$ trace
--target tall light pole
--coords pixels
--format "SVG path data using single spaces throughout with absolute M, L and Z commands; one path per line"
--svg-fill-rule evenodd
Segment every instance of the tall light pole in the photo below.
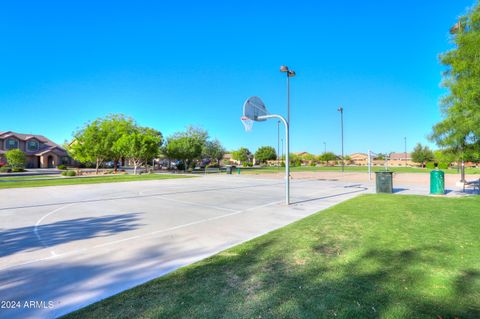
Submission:
M 284 154 L 284 148 L 283 137 L 281 140 L 281 156 L 283 162 Z
M 344 137 L 343 120 L 343 108 L 341 105 L 338 109 L 339 113 L 340 111 L 341 119 L 341 148 L 342 166 L 342 174 L 344 171 Z
M 287 79 L 287 121 L 289 129 L 290 132 L 291 126 L 290 107 L 290 78 L 295 76 L 296 75 L 295 71 L 289 69 L 288 66 L 282 65 L 280 68 L 280 72 L 282 72 L 286 73 Z

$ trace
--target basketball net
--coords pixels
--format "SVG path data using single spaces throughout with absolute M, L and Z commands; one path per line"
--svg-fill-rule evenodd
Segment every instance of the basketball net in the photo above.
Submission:
M 254 121 L 251 119 L 245 116 L 242 116 L 241 119 L 242 123 L 244 126 L 246 132 L 248 132 L 252 130 L 253 125 Z

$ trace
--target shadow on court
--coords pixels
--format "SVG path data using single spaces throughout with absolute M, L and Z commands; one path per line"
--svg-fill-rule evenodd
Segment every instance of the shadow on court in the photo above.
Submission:
M 139 213 L 127 213 L 118 215 L 111 215 L 100 217 L 89 217 L 60 221 L 49 224 L 39 225 L 35 230 L 35 226 L 31 226 L 5 230 L 0 230 L 0 258 L 24 251 L 31 251 L 74 241 L 88 239 L 96 237 L 103 237 L 112 235 L 118 233 L 136 229 L 142 225 L 138 223 L 139 217 Z M 36 234 L 40 235 L 40 241 Z

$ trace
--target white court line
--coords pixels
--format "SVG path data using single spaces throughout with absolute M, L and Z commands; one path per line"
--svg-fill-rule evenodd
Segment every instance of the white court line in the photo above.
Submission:
M 181 203 L 189 205 L 201 207 L 205 208 L 209 208 L 226 211 L 235 212 L 239 212 L 239 210 L 236 210 L 222 207 L 218 206 L 201 204 L 198 203 L 181 200 L 170 198 L 169 198 L 165 196 L 155 196 L 153 197 L 169 201 Z
M 48 247 L 42 239 L 40 235 L 39 236 L 39 232 L 38 228 L 42 221 L 49 216 L 63 209 L 73 205 L 74 204 L 69 204 L 57 208 L 42 216 L 36 223 L 34 227 L 33 231 L 35 235 L 39 241 L 44 247 L 44 248 L 48 248 Z M 56 253 L 52 252 L 50 252 L 54 254 Z
M 4 270 L 16 267 L 23 266 L 35 263 L 49 260 L 58 258 L 59 259 L 72 255 L 84 252 L 88 252 L 96 249 L 109 246 L 128 241 L 143 238 L 149 237 L 155 235 L 172 231 L 207 222 L 217 220 L 228 217 L 240 214 L 256 209 L 271 206 L 283 202 L 283 201 L 276 201 L 261 205 L 252 207 L 244 210 L 236 211 L 231 213 L 209 218 L 204 219 L 180 225 L 165 229 L 159 230 L 144 234 L 129 237 L 101 244 L 94 245 L 89 248 L 85 248 L 77 249 L 71 251 L 42 258 L 35 259 L 30 261 L 9 266 L 0 268 L 0 270 Z

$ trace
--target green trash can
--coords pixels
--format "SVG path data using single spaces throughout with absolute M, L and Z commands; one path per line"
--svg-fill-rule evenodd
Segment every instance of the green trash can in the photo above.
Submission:
M 430 172 L 430 194 L 435 195 L 444 195 L 445 193 L 445 181 L 444 172 L 440 170 L 436 169 Z
M 381 171 L 379 172 L 375 172 L 376 176 L 376 193 L 393 193 L 393 172 L 389 171 Z
M 237 168 L 237 174 L 240 174 L 240 168 Z

